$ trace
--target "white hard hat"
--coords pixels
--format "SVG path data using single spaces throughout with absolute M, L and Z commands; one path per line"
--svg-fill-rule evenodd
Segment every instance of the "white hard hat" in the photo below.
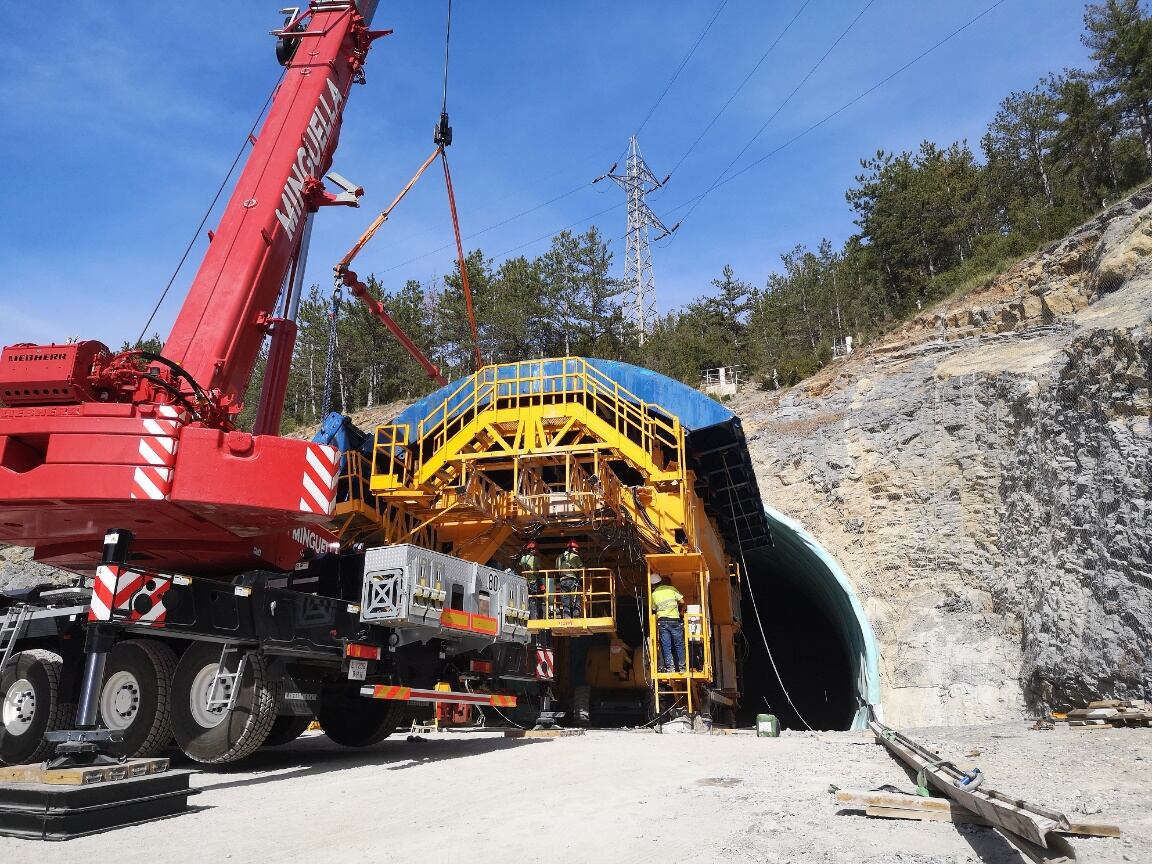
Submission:
M 653 585 L 659 584 L 663 581 L 661 575 L 653 573 L 650 577 L 650 584 Z

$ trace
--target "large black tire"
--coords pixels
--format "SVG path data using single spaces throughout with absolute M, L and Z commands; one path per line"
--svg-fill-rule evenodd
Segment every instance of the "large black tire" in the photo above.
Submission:
M 191 645 L 180 659 L 173 678 L 172 731 L 178 747 L 193 760 L 206 763 L 221 763 L 235 761 L 249 755 L 263 743 L 276 720 L 279 697 L 279 684 L 270 678 L 264 658 L 256 653 L 248 653 L 243 675 L 238 684 L 239 690 L 232 710 L 207 710 L 207 691 L 215 675 L 222 648 L 220 644 L 198 642 Z M 240 658 L 235 653 L 229 658 L 228 669 L 234 672 Z
M 155 640 L 126 640 L 115 644 L 108 656 L 99 706 L 100 722 L 107 728 L 122 732 L 124 740 L 109 747 L 114 754 L 130 757 L 144 757 L 155 756 L 167 748 L 172 739 L 171 715 L 172 711 L 172 682 L 177 665 L 177 657 L 168 644 Z
M 382 741 L 398 728 L 406 716 L 404 703 L 393 700 L 379 700 L 360 696 L 358 686 L 352 688 L 337 686 L 323 690 L 317 718 L 325 734 L 337 744 L 350 747 L 367 747 Z
M 297 739 L 308 727 L 314 718 L 310 716 L 280 715 L 276 720 L 262 746 L 278 746 L 289 743 Z
M 0 678 L 0 761 L 10 764 L 26 764 L 42 761 L 53 752 L 54 746 L 44 740 L 45 733 L 64 728 L 70 723 L 73 706 L 60 698 L 59 685 L 62 660 L 58 654 L 44 650 L 36 649 L 19 652 L 11 657 Z

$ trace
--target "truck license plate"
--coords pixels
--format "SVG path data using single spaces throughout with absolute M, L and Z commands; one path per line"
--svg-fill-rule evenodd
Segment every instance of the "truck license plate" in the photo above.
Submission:
M 354 680 L 361 681 L 366 680 L 368 661 L 360 659 L 353 659 L 349 661 L 348 680 Z

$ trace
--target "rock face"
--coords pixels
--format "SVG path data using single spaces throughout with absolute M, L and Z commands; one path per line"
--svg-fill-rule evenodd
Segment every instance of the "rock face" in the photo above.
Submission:
M 72 584 L 77 580 L 75 575 L 59 569 L 34 561 L 32 549 L 20 547 L 0 546 L 0 591 L 9 590 L 19 590 L 47 584 L 61 587 Z
M 919 316 L 875 347 L 839 362 L 794 389 L 772 393 L 744 392 L 730 405 L 744 420 L 765 501 L 802 522 L 840 563 L 853 583 L 880 642 L 885 718 L 897 725 L 937 725 L 1000 719 L 1097 698 L 1141 697 L 1152 663 L 1152 399 L 1152 190 L 1146 189 L 969 295 Z

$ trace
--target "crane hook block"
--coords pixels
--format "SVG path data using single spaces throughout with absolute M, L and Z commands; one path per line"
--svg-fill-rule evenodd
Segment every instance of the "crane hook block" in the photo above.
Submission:
M 440 120 L 434 131 L 434 144 L 443 147 L 451 145 L 453 135 L 452 128 L 449 124 L 449 118 L 447 112 L 442 112 L 440 116 Z

